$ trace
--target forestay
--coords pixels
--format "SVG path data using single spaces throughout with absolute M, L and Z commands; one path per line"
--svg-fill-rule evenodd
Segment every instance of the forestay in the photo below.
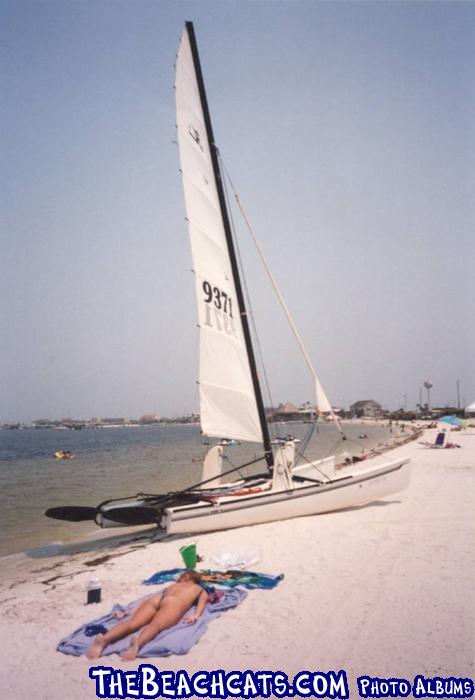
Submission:
M 200 356 L 199 379 L 201 425 L 204 435 L 232 438 L 245 441 L 262 442 L 263 438 L 239 310 L 236 292 L 220 206 L 196 72 L 188 32 L 186 28 L 182 35 L 176 64 L 176 86 L 177 134 L 188 223 L 195 276 L 200 334 Z

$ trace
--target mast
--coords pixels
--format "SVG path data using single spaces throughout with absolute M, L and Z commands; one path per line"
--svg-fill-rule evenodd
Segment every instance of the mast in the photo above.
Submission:
M 272 467 L 274 463 L 268 428 L 252 343 L 242 287 L 239 273 L 230 223 L 226 205 L 224 191 L 212 126 L 201 67 L 193 23 L 188 20 L 185 24 L 189 39 L 197 81 L 210 150 L 211 158 L 223 224 L 234 281 L 243 331 L 260 423 L 262 432 L 265 455 L 268 468 Z

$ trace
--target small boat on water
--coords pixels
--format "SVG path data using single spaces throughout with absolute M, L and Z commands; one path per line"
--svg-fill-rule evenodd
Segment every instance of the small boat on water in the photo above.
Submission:
M 104 501 L 96 507 L 68 506 L 47 510 L 46 516 L 70 521 L 91 520 L 104 527 L 155 523 L 166 534 L 204 532 L 322 513 L 370 503 L 406 488 L 410 477 L 409 459 L 399 459 L 353 471 L 346 468 L 338 471 L 335 456 L 315 461 L 307 460 L 304 451 L 309 439 L 301 441 L 290 435 L 272 442 L 263 400 L 228 206 L 224 186 L 223 171 L 213 133 L 193 25 L 188 21 L 182 35 L 176 63 L 176 82 L 177 136 L 196 287 L 200 351 L 200 421 L 203 435 L 222 441 L 209 448 L 199 482 L 187 488 L 163 494 L 140 493 L 134 496 Z M 267 266 L 263 260 L 267 272 L 311 373 L 316 399 L 315 415 L 330 415 L 338 427 L 342 441 L 346 439 Z M 259 453 L 248 462 L 223 471 L 225 446 L 241 442 L 260 444 Z M 264 472 L 226 482 L 225 476 L 261 461 L 265 463 Z
M 272 440 L 271 439 L 271 444 L 274 445 L 284 445 L 287 443 L 292 443 L 297 444 L 301 442 L 301 440 L 289 434 L 283 437 L 277 437 Z
M 54 453 L 54 457 L 59 460 L 70 460 L 74 458 L 75 456 L 72 452 L 63 450 L 59 450 L 61 451 L 57 451 Z

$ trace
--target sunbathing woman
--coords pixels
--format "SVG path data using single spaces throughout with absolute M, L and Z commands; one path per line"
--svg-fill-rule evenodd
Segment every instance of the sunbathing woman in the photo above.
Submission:
M 133 660 L 143 646 L 157 636 L 160 632 L 173 626 L 180 621 L 183 615 L 196 603 L 195 613 L 183 618 L 183 622 L 194 623 L 204 612 L 208 599 L 208 594 L 198 583 L 200 576 L 194 571 L 187 571 L 179 577 L 178 581 L 166 589 L 163 593 L 152 596 L 144 601 L 136 608 L 129 613 L 122 612 L 115 615 L 118 620 L 131 614 L 130 619 L 120 623 L 104 634 L 98 634 L 86 653 L 90 660 L 99 658 L 106 646 L 134 632 L 141 630 L 139 634 L 132 636 L 129 647 L 120 657 L 125 660 Z

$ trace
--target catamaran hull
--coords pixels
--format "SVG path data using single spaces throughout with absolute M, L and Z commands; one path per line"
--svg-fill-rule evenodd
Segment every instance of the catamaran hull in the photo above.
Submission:
M 165 509 L 160 525 L 169 534 L 195 533 L 228 529 L 262 523 L 324 513 L 367 504 L 405 489 L 410 482 L 410 470 L 409 459 L 388 463 L 383 467 L 366 470 L 350 476 L 338 478 L 327 484 L 317 485 L 301 486 L 291 491 L 268 492 L 245 497 L 222 499 L 214 504 L 204 503 Z

